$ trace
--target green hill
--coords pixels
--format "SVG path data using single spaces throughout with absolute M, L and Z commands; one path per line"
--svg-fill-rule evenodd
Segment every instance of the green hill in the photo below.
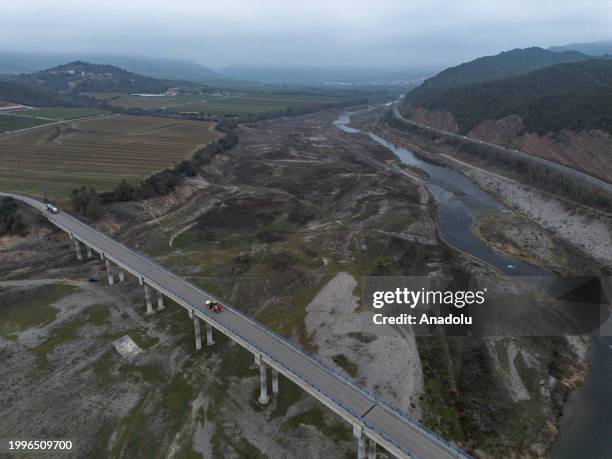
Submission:
M 136 74 L 111 65 L 93 64 L 81 61 L 77 61 L 62 65 L 49 69 L 16 77 L 19 82 L 30 86 L 53 91 L 88 92 L 162 92 L 175 84 L 169 80 L 161 80 Z
M 555 52 L 536 47 L 510 50 L 494 56 L 487 56 L 478 58 L 472 61 L 451 67 L 424 81 L 423 84 L 407 95 L 407 99 L 412 99 L 436 89 L 451 88 L 470 84 L 503 79 L 528 73 L 554 64 L 575 62 L 593 57 L 574 51 Z
M 488 119 L 498 119 L 511 114 L 518 114 L 523 120 L 527 129 L 532 132 L 542 133 L 553 132 L 565 129 L 581 130 L 586 129 L 601 129 L 612 133 L 612 59 L 593 59 L 572 63 L 553 65 L 524 75 L 501 80 L 467 85 L 453 88 L 436 88 L 413 95 L 404 103 L 413 107 L 419 106 L 434 110 L 449 111 L 454 115 L 462 132 L 467 132 L 481 122 Z
M 51 106 L 55 105 L 72 106 L 83 106 L 100 105 L 101 103 L 89 97 L 82 96 L 81 92 L 117 92 L 128 93 L 139 92 L 156 93 L 163 92 L 176 84 L 170 80 L 161 80 L 132 73 L 115 66 L 92 64 L 80 61 L 76 61 L 68 64 L 62 65 L 33 73 L 10 76 L 0 81 L 0 100 L 8 101 L 37 106 Z

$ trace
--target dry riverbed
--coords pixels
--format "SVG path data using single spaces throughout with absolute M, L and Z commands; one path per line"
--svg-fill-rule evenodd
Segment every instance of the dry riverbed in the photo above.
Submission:
M 383 335 L 362 322 L 357 296 L 362 275 L 466 275 L 485 272 L 488 268 L 438 241 L 433 204 L 421 184 L 388 165 L 393 155 L 366 137 L 344 134 L 331 124 L 338 113 L 323 112 L 311 115 L 267 121 L 238 127 L 239 145 L 231 151 L 216 157 L 174 194 L 151 202 L 118 204 L 109 209 L 103 229 L 245 311 L 423 422 L 481 457 L 501 456 L 511 451 L 534 457 L 534 445 L 546 443 L 547 419 L 553 418 L 558 388 L 576 359 L 570 353 L 555 375 L 549 375 L 550 356 L 565 349 L 565 344 L 542 341 L 500 342 L 435 337 L 419 338 L 398 330 Z M 280 394 L 265 407 L 258 404 L 258 372 L 251 355 L 217 334 L 215 346 L 194 352 L 192 324 L 185 311 L 168 301 L 165 310 L 146 317 L 141 288 L 134 279 L 113 286 L 85 281 L 92 275 L 104 280 L 102 264 L 96 259 L 78 265 L 66 235 L 38 223 L 28 237 L 3 240 L 0 245 L 0 279 L 10 282 L 0 294 L 0 316 L 5 313 L 13 325 L 0 334 L 0 355 L 9 363 L 0 370 L 0 406 L 8 415 L 0 419 L 0 437 L 35 435 L 78 439 L 78 456 L 138 457 L 138 452 L 154 450 L 167 457 L 354 457 L 356 447 L 349 425 L 281 377 Z M 18 297 L 45 318 L 33 324 L 3 305 Z M 531 423 L 521 426 L 521 410 L 533 414 Z

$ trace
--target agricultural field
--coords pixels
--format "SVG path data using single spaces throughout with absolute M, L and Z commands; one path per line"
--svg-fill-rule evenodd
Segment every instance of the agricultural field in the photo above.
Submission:
M 50 121 L 40 119 L 23 116 L 19 116 L 4 114 L 0 114 L 0 134 L 9 131 L 14 131 L 28 128 L 48 123 Z
M 151 97 L 132 96 L 125 94 L 83 93 L 86 95 L 104 100 L 112 105 L 120 106 L 124 108 L 159 109 L 166 109 L 174 111 L 197 112 L 214 115 L 233 114 L 240 115 L 280 110 L 288 108 L 300 108 L 315 105 L 340 101 L 341 97 L 306 94 L 242 93 L 232 93 L 222 96 L 200 95 L 186 95 Z
M 81 94 L 104 101 L 112 105 L 124 108 L 138 108 L 146 110 L 168 109 L 196 103 L 200 104 L 212 99 L 220 98 L 215 96 L 205 95 L 184 95 L 151 97 L 133 96 L 122 93 L 104 93 L 86 92 Z
M 212 123 L 161 118 L 114 115 L 58 124 L 0 138 L 0 190 L 20 192 L 39 197 L 46 195 L 61 202 L 66 200 L 72 190 L 83 185 L 93 186 L 98 192 L 112 189 L 123 179 L 134 181 L 139 180 L 156 171 L 170 167 L 182 160 L 191 157 L 194 152 L 220 136 Z
M 0 114 L 0 134 L 4 133 L 33 127 L 58 121 L 76 119 L 98 115 L 103 113 L 102 111 L 94 108 L 64 107 L 42 107 L 44 108 L 21 109 L 12 111 L 6 114 Z
M 21 116 L 33 117 L 51 120 L 67 120 L 80 118 L 98 115 L 102 113 L 102 111 L 94 108 L 74 107 L 44 107 L 42 108 L 36 108 L 24 110 L 21 110 L 15 113 Z

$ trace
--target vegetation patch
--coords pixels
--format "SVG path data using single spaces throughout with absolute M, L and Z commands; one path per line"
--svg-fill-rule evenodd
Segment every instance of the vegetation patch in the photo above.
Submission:
M 333 362 L 341 368 L 348 374 L 353 378 L 357 377 L 358 373 L 358 368 L 357 364 L 349 360 L 347 356 L 343 354 L 337 354 L 332 357 Z
M 213 453 L 214 459 L 222 459 L 227 457 L 227 449 L 232 449 L 236 457 L 243 459 L 268 459 L 266 455 L 254 445 L 244 438 L 242 437 L 236 438 L 227 434 L 222 426 L 216 426 L 212 437 Z
M 196 394 L 196 388 L 193 382 L 190 378 L 188 374 L 184 372 L 180 372 L 172 378 L 168 385 L 164 389 L 163 399 L 162 402 L 165 418 L 169 425 L 172 433 L 178 431 L 184 422 L 186 414 L 191 412 L 190 406 Z
M 291 381 L 279 375 L 279 383 L 280 391 L 274 396 L 275 404 L 274 408 L 269 415 L 274 418 L 286 415 L 290 407 L 297 403 L 299 401 L 304 398 L 305 394 L 301 388 Z
M 28 226 L 18 209 L 17 201 L 11 197 L 5 197 L 0 199 L 0 237 L 7 234 L 23 236 L 28 232 Z
M 419 178 L 423 180 L 427 180 L 429 178 L 429 174 L 424 170 L 423 169 L 413 165 L 404 165 L 404 170 L 408 172 L 410 174 Z
M 289 427 L 296 429 L 301 424 L 311 425 L 319 429 L 324 434 L 337 442 L 349 441 L 352 437 L 352 430 L 350 426 L 342 422 L 328 419 L 328 415 L 319 407 L 315 407 L 293 416 L 288 421 Z
M 548 380 L 548 370 L 542 371 L 548 364 L 560 369 L 550 374 L 557 378 L 561 378 L 565 368 L 562 347 L 568 347 L 561 339 L 541 338 L 526 338 L 519 341 L 518 346 L 535 354 L 543 369 L 533 368 L 526 365 L 520 352 L 513 363 L 508 361 L 505 341 L 497 341 L 494 350 L 502 367 L 497 367 L 496 360 L 489 353 L 486 343 L 472 338 L 455 338 L 419 337 L 417 341 L 423 367 L 425 385 L 421 401 L 426 425 L 442 435 L 472 450 L 479 449 L 494 457 L 506 456 L 510 450 L 515 453 L 526 452 L 526 448 L 541 440 L 547 417 L 540 388 L 541 380 Z M 509 395 L 503 375 L 512 363 L 516 366 L 521 380 L 530 395 L 528 400 L 514 401 Z M 561 407 L 563 402 L 561 397 L 553 395 L 553 402 Z
M 28 289 L 11 289 L 0 293 L 0 336 L 9 338 L 22 331 L 36 327 L 41 327 L 50 323 L 56 318 L 58 310 L 50 306 L 65 297 L 78 291 L 78 287 L 60 283 L 55 283 Z
M 148 334 L 148 330 L 144 327 L 140 327 L 129 330 L 123 334 L 130 335 L 130 337 L 140 348 L 144 350 L 148 350 L 159 342 L 159 339 Z
M 2 114 L 0 117 L 0 133 L 11 131 L 15 131 L 29 128 L 45 124 L 50 122 L 47 120 L 38 119 L 25 116 L 9 115 Z
M 115 432 L 115 440 L 111 450 L 111 457 L 137 457 L 144 451 L 158 451 L 160 447 L 161 439 L 150 431 L 147 421 L 147 416 L 144 411 L 150 397 L 150 393 L 141 398 L 127 416 L 121 420 L 119 425 Z
M 150 364 L 135 364 L 127 363 L 120 366 L 118 370 L 122 374 L 133 378 L 137 381 L 141 381 L 155 384 L 167 382 L 169 378 L 167 374 L 160 365 L 152 363 Z
M 110 313 L 107 306 L 101 305 L 95 305 L 87 308 L 77 317 L 58 325 L 51 330 L 47 339 L 31 349 L 34 354 L 36 359 L 35 373 L 40 374 L 51 369 L 51 365 L 48 359 L 49 355 L 59 346 L 74 340 L 78 338 L 78 330 L 85 325 L 101 325 L 106 324 Z M 96 376 L 104 380 L 108 379 L 108 371 L 112 364 L 112 353 L 106 353 L 94 363 L 93 368 Z
M 20 111 L 19 114 L 25 116 L 49 120 L 47 122 L 54 120 L 68 120 L 80 118 L 97 115 L 103 113 L 101 110 L 95 108 L 75 107 L 45 107 L 43 108 L 31 109 Z

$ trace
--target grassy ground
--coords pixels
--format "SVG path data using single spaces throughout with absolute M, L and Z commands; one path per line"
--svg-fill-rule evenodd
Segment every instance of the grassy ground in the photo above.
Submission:
M 44 118 L 50 120 L 64 120 L 75 119 L 99 114 L 103 112 L 94 108 L 70 107 L 44 107 L 40 108 L 18 111 L 20 112 L 16 113 L 22 116 L 41 118 Z
M 122 93 L 100 93 L 92 92 L 83 94 L 101 100 L 105 101 L 112 105 L 127 108 L 154 109 L 166 108 L 171 108 L 176 106 L 180 106 L 192 103 L 200 103 L 215 98 L 207 95 L 183 95 L 171 96 L 149 97 L 132 96 Z
M 90 324 L 99 326 L 106 323 L 110 315 L 109 306 L 105 305 L 92 305 L 86 309 L 75 319 L 65 322 L 51 330 L 47 339 L 43 341 L 32 349 L 36 359 L 34 371 L 36 375 L 40 375 L 53 368 L 53 365 L 49 362 L 48 357 L 54 349 L 63 344 L 71 341 L 77 338 L 79 329 L 86 324 Z
M 191 111 L 196 111 L 215 115 L 220 114 L 231 114 L 242 115 L 250 113 L 259 113 L 271 111 L 283 110 L 289 108 L 300 108 L 324 103 L 337 102 L 339 98 L 325 96 L 305 95 L 288 95 L 266 94 L 259 94 L 228 98 L 217 98 L 199 104 L 194 103 L 173 108 L 176 110 Z
M 3 295 L 0 301 L 0 336 L 9 338 L 16 332 L 22 331 L 30 328 L 43 326 L 53 321 L 56 316 L 58 311 L 50 305 L 69 295 L 76 292 L 79 288 L 69 285 L 57 283 L 46 285 L 32 289 L 24 290 L 16 289 Z
M 71 191 L 83 185 L 91 185 L 98 191 L 112 190 L 122 179 L 139 180 L 153 172 L 172 166 L 182 159 L 191 157 L 196 150 L 219 137 L 219 133 L 213 130 L 211 123 L 119 115 L 72 122 L 40 129 L 0 139 L 0 189 L 4 191 L 17 191 L 41 197 L 46 193 L 50 197 L 59 201 L 65 200 Z
M 125 94 L 118 94 L 88 93 L 88 95 L 105 100 L 110 104 L 127 108 L 158 109 L 169 109 L 174 111 L 197 112 L 214 115 L 229 114 L 241 115 L 251 113 L 255 113 L 305 107 L 312 105 L 340 101 L 339 97 L 306 94 L 296 95 L 261 93 L 252 94 L 232 93 L 226 96 L 194 95 L 183 95 L 163 97 L 146 97 L 132 96 Z
M 516 213 L 512 214 L 493 210 L 479 212 L 477 216 L 476 232 L 481 239 L 495 251 L 504 255 L 508 255 L 533 265 L 545 267 L 561 274 L 573 276 L 588 273 L 592 268 L 590 261 L 583 256 L 579 251 L 557 239 L 553 239 L 549 234 L 523 216 Z
M 13 131 L 32 127 L 47 123 L 50 121 L 37 119 L 25 116 L 4 115 L 0 115 L 0 134 L 9 131 Z

